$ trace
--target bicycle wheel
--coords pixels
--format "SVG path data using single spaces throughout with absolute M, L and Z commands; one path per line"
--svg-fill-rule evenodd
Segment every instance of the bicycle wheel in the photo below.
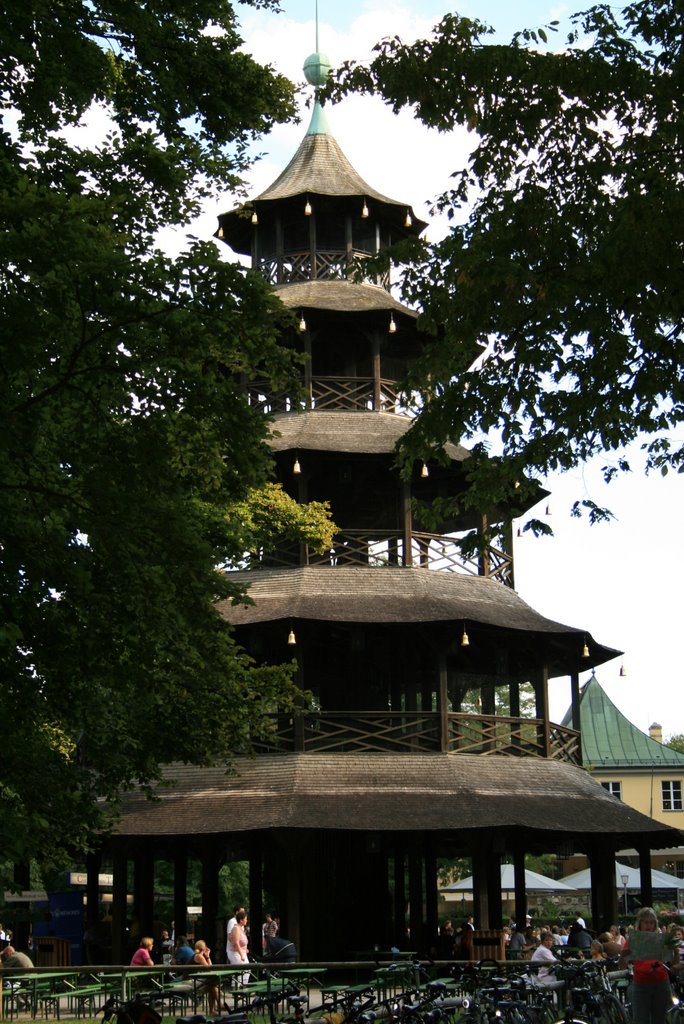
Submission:
M 611 994 L 606 994 L 601 1003 L 600 1018 L 606 1024 L 628 1024 L 629 1018 L 624 1006 L 616 996 Z

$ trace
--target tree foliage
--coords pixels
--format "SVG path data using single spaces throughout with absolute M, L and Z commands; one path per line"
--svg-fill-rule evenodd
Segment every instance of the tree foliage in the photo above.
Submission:
M 676 436 L 684 420 L 683 344 L 684 126 L 682 115 L 684 12 L 677 0 L 638 0 L 619 10 L 602 3 L 575 17 L 567 40 L 552 36 L 555 26 L 519 33 L 508 46 L 492 43 L 487 25 L 453 14 L 442 19 L 431 38 L 406 45 L 397 38 L 382 40 L 370 65 L 343 67 L 335 92 L 378 91 L 395 111 L 408 105 L 425 124 L 444 132 L 463 126 L 476 133 L 467 167 L 454 169 L 453 181 L 435 205 L 451 219 L 451 230 L 440 243 L 403 248 L 398 255 L 410 258 L 403 294 L 422 308 L 422 326 L 435 335 L 409 384 L 430 397 L 407 441 L 406 457 L 423 456 L 448 438 L 496 437 L 505 458 L 493 471 L 486 464 L 486 445 L 479 446 L 469 468 L 480 504 L 513 497 L 525 474 L 566 469 L 597 453 L 618 452 L 616 464 L 605 466 L 606 478 L 629 468 L 621 449 L 646 432 L 647 468 L 665 471 L 684 466 L 684 446 Z M 588 503 L 584 510 L 595 520 L 606 512 Z
M 677 734 L 674 734 L 669 737 L 666 745 L 671 748 L 679 752 L 684 754 L 684 733 Z
M 235 14 L 228 0 L 156 0 L 140 5 L 104 0 L 35 0 L 4 5 L 1 33 L 0 235 L 0 563 L 2 714 L 0 761 L 0 844 L 8 861 L 25 862 L 34 855 L 48 867 L 84 847 L 114 812 L 122 786 L 154 783 L 161 761 L 229 758 L 235 748 L 248 749 L 266 703 L 294 699 L 290 668 L 257 668 L 236 645 L 213 606 L 220 597 L 240 598 L 230 573 L 215 568 L 242 558 L 242 527 L 230 509 L 269 478 L 264 419 L 248 405 L 238 377 L 254 373 L 290 385 L 293 369 L 276 340 L 290 316 L 256 275 L 221 261 L 213 244 L 195 242 L 174 261 L 155 248 L 155 235 L 165 224 L 187 222 L 205 196 L 236 186 L 250 138 L 293 113 L 291 84 L 241 51 Z M 109 128 L 92 144 L 81 127 L 96 102 Z

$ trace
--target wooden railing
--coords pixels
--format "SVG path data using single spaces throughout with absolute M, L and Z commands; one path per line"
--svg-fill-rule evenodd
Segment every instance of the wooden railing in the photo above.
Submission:
M 357 264 L 375 255 L 365 250 L 355 250 L 349 255 L 346 250 L 327 250 L 317 249 L 313 255 L 310 249 L 292 251 L 278 255 L 268 255 L 258 259 L 258 270 L 272 284 L 297 282 L 313 280 L 346 280 L 348 276 L 348 267 L 351 261 Z M 389 270 L 369 276 L 369 280 L 389 290 L 390 284 Z
M 408 414 L 406 407 L 402 405 L 400 392 L 395 381 L 381 379 L 376 383 L 372 377 L 344 377 L 320 376 L 312 379 L 308 390 L 302 380 L 302 395 L 294 396 L 288 392 L 271 391 L 268 381 L 252 381 L 247 384 L 248 403 L 260 410 L 268 413 L 299 412 L 304 410 L 367 411 L 400 412 Z
M 406 545 L 404 537 L 395 531 L 345 530 L 336 533 L 333 547 L 320 554 L 312 551 L 305 545 L 292 544 L 279 546 L 277 550 L 250 555 L 249 564 L 250 568 L 285 566 L 301 564 L 335 566 L 361 565 L 374 567 L 409 566 L 462 574 L 485 576 L 512 587 L 512 559 L 509 553 L 489 545 L 481 557 L 464 555 L 458 543 L 458 538 L 423 532 L 413 532 L 410 545 Z
M 563 726 L 537 719 L 448 713 L 446 725 L 446 746 L 442 740 L 441 719 L 438 712 L 320 712 L 293 716 L 269 715 L 273 728 L 271 738 L 255 741 L 256 753 L 285 753 L 297 751 L 311 753 L 357 753 L 380 752 L 408 753 L 441 751 L 466 754 L 504 754 L 518 756 L 546 758 L 581 764 L 580 733 Z

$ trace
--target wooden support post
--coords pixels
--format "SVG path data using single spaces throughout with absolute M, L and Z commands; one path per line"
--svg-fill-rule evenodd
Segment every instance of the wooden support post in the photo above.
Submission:
M 130 958 L 127 954 L 126 921 L 127 914 L 128 866 L 126 854 L 123 848 L 117 847 L 113 856 L 112 928 L 112 964 L 117 965 L 129 964 Z
M 611 924 L 617 920 L 617 897 L 615 859 L 615 853 L 614 848 L 608 837 L 604 835 L 592 845 L 588 852 L 591 876 L 591 892 L 592 928 L 597 933 L 608 930 Z
M 422 853 L 417 837 L 409 848 L 409 917 L 411 942 L 416 949 L 422 948 L 424 942 L 423 887 L 423 862 Z
M 439 676 L 439 702 L 440 724 L 440 751 L 444 753 L 449 750 L 449 710 L 448 687 L 448 677 L 446 653 L 442 652 L 439 656 L 438 668 Z
M 262 956 L 261 925 L 264 919 L 263 894 L 263 867 L 261 845 L 261 841 L 257 835 L 252 842 L 249 858 L 249 911 L 252 923 L 250 933 L 250 953 L 254 956 L 258 957 Z
M 643 906 L 653 906 L 653 893 L 651 864 L 650 849 L 647 844 L 639 843 L 636 847 L 639 857 L 641 904 Z
M 139 933 L 138 940 L 145 936 L 152 936 L 154 931 L 154 857 L 151 847 L 147 846 L 143 849 L 137 848 L 134 859 L 134 907 L 139 927 Z
M 490 916 L 487 861 L 489 851 L 482 840 L 478 838 L 475 842 L 472 859 L 473 895 L 473 906 L 476 929 L 490 929 Z
M 187 848 L 184 846 L 176 849 L 173 860 L 174 868 L 174 885 L 173 889 L 174 923 L 175 936 L 185 935 L 187 931 L 187 879 L 188 861 Z
M 434 837 L 431 833 L 425 836 L 425 891 L 426 921 L 426 949 L 429 954 L 434 950 L 435 954 L 438 946 L 438 899 L 437 876 L 437 862 Z
M 373 379 L 373 407 L 374 411 L 380 411 L 381 407 L 381 368 L 380 345 L 379 334 L 373 334 L 371 343 L 372 349 L 371 353 L 372 357 Z
M 403 562 L 404 566 L 413 566 L 413 557 L 412 544 L 413 540 L 412 525 L 411 492 L 410 484 L 404 481 L 402 489 L 403 523 L 403 539 L 404 553 Z
M 201 855 L 201 888 L 203 937 L 213 952 L 216 952 L 216 944 L 218 940 L 217 928 L 218 908 L 218 885 L 219 863 L 218 849 L 215 841 L 209 840 L 203 848 Z
M 513 853 L 514 875 L 515 899 L 515 914 L 516 928 L 523 931 L 526 925 L 527 907 L 526 885 L 525 878 L 525 850 L 520 846 L 516 845 Z
M 405 944 L 406 936 L 406 888 L 405 865 L 405 850 L 403 842 L 398 839 L 395 844 L 394 861 L 394 902 L 393 925 L 394 944 L 400 949 Z
M 540 744 L 544 758 L 550 758 L 550 731 L 549 708 L 548 685 L 548 664 L 545 662 L 536 676 L 535 683 L 536 707 L 536 717 L 542 721 L 541 729 Z

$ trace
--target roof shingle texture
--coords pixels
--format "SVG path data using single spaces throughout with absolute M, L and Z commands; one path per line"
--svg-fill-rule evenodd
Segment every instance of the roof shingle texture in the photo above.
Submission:
M 405 203 L 390 199 L 374 189 L 364 181 L 348 160 L 336 140 L 330 134 L 314 134 L 305 136 L 291 161 L 277 178 L 256 200 L 278 200 L 304 194 L 335 196 L 356 196 L 377 200 L 390 205 L 405 207 Z
M 610 796 L 582 770 L 566 763 L 519 757 L 446 754 L 282 754 L 237 759 L 235 775 L 217 767 L 170 766 L 165 775 L 172 787 L 160 790 L 157 802 L 132 792 L 124 800 L 118 835 L 167 835 L 236 833 L 277 828 L 411 831 L 418 830 L 460 830 L 511 826 L 570 833 L 650 834 L 651 840 L 663 847 L 672 842 L 673 830 L 648 818 Z
M 338 312 L 392 311 L 414 319 L 419 315 L 416 311 L 398 301 L 384 288 L 378 285 L 338 280 L 315 280 L 311 281 L 285 283 L 273 286 L 275 292 L 287 308 L 328 310 Z
M 413 420 L 407 416 L 391 413 L 372 412 L 317 411 L 296 415 L 289 413 L 274 416 L 269 446 L 273 451 L 308 450 L 379 454 L 393 453 L 397 443 L 412 426 Z M 459 445 L 447 444 L 445 450 L 448 456 L 456 462 L 463 462 L 469 455 L 468 450 Z
M 236 582 L 249 585 L 249 595 L 255 603 L 249 606 L 233 605 L 227 600 L 217 605 L 224 618 L 235 625 L 283 619 L 309 619 L 333 621 L 402 623 L 465 620 L 525 631 L 561 634 L 584 633 L 581 629 L 565 625 L 546 618 L 525 603 L 516 592 L 500 583 L 483 577 L 432 571 L 421 568 L 348 566 L 303 566 L 235 573 Z

